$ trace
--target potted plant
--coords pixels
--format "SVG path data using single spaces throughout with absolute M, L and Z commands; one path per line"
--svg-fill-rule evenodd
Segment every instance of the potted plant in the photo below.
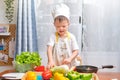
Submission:
M 5 16 L 8 20 L 8 21 L 10 24 L 13 20 L 14 14 L 14 0 L 4 0 L 5 6 L 6 7 L 5 10 L 6 16 Z

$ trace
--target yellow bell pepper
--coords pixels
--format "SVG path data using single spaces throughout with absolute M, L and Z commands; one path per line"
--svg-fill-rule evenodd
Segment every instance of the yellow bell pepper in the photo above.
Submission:
M 55 73 L 53 78 L 55 79 L 53 80 L 70 80 L 66 77 L 64 77 L 64 75 L 60 73 L 57 72 Z
M 26 80 L 36 80 L 36 73 L 32 71 L 28 71 L 27 73 L 26 71 Z

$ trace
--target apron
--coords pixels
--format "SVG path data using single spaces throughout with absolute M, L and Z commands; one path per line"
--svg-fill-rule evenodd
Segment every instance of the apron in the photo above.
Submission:
M 56 33 L 56 38 L 55 43 L 53 47 L 53 57 L 54 61 L 57 66 L 62 65 L 62 61 L 67 58 L 68 58 L 72 55 L 71 44 L 70 34 L 71 33 L 67 32 L 67 37 L 65 38 L 64 39 L 59 37 L 58 33 Z M 71 63 L 72 64 L 67 65 L 70 67 L 75 66 L 75 61 L 74 59 Z

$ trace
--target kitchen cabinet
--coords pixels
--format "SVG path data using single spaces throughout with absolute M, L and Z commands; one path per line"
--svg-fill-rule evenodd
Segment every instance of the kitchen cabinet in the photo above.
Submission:
M 1 29 L 0 36 L 0 45 L 2 43 L 4 43 L 4 48 L 3 46 L 1 46 L 0 53 L 0 66 L 12 65 L 13 58 L 14 52 L 13 50 L 12 54 L 9 54 L 11 49 L 10 45 L 9 47 L 10 43 L 11 40 L 12 42 L 13 38 L 15 41 L 16 31 L 16 24 L 4 24 L 0 24 L 0 26 L 7 26 L 8 25 L 9 28 L 7 30 L 9 31 L 4 32 L 4 30 L 2 34 L 2 28 L 0 28 Z M 11 45 L 15 45 L 16 44 L 11 44 Z M 14 47 L 15 47 L 16 46 L 14 46 Z M 3 48 L 2 49 L 2 47 L 3 47 Z M 11 57 L 11 55 L 12 55 L 12 56 Z M 2 44 L 2 45 L 3 45 L 3 44 Z

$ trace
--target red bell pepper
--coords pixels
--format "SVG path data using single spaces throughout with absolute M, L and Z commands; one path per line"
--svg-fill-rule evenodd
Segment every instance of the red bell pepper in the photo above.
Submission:
M 47 70 L 43 72 L 42 75 L 43 79 L 50 79 L 52 76 L 52 72 L 49 70 Z
M 45 67 L 43 66 L 36 66 L 34 69 L 35 71 L 40 72 L 44 72 L 45 71 Z

